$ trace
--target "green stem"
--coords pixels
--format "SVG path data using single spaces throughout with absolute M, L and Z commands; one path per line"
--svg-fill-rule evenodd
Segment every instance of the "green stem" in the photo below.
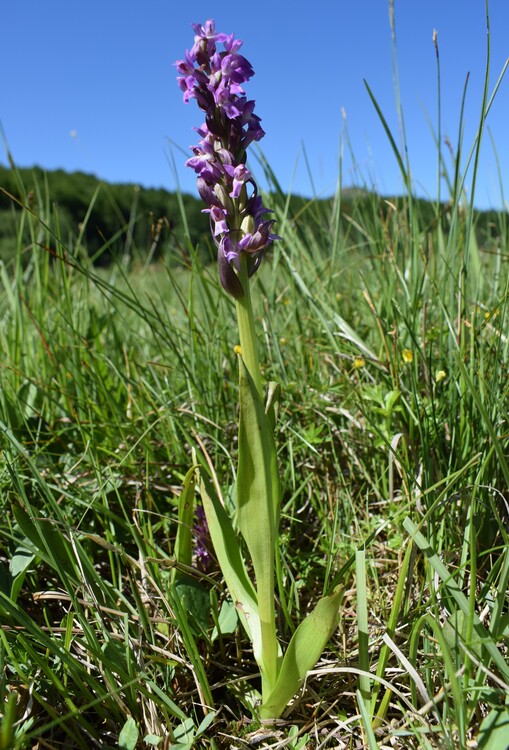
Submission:
M 240 271 L 239 276 L 244 292 L 244 296 L 236 300 L 236 307 L 242 358 L 260 396 L 263 397 L 263 389 L 259 362 L 255 329 L 250 290 L 250 284 L 247 267 L 247 258 L 241 252 L 240 261 Z

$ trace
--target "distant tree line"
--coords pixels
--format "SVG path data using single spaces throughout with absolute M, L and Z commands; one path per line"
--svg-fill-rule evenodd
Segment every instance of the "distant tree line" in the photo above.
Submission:
M 22 206 L 28 207 L 60 238 L 63 245 L 71 252 L 75 252 L 77 242 L 97 264 L 108 264 L 112 259 L 124 256 L 158 259 L 163 253 L 187 254 L 190 246 L 207 247 L 210 240 L 209 219 L 202 211 L 202 203 L 192 195 L 181 194 L 182 209 L 178 196 L 163 189 L 142 188 L 133 184 L 109 184 L 92 175 L 80 172 L 68 173 L 62 170 L 45 171 L 38 167 L 27 169 L 10 169 L 0 166 L 0 212 L 0 256 L 6 259 L 16 247 Z M 25 241 L 30 242 L 28 227 L 25 227 Z
M 109 264 L 112 260 L 127 259 L 156 260 L 162 257 L 169 262 L 173 259 L 184 259 L 197 247 L 204 258 L 213 257 L 208 216 L 202 212 L 203 202 L 187 193 L 180 196 L 163 189 L 143 188 L 133 184 L 109 184 L 92 175 L 80 172 L 68 173 L 62 170 L 46 171 L 39 168 L 7 168 L 0 165 L 0 227 L 0 258 L 6 261 L 13 257 L 20 238 L 27 247 L 33 240 L 34 225 L 39 225 L 39 237 L 50 237 L 53 246 L 56 236 L 69 253 L 85 253 L 98 265 Z M 362 244 L 362 218 L 375 210 L 385 218 L 394 210 L 404 210 L 405 198 L 385 198 L 365 190 L 345 188 L 341 206 L 341 230 L 348 241 Z M 507 214 L 494 211 L 476 212 L 474 216 L 474 228 L 479 246 L 490 248 L 507 230 Z M 298 222 L 314 221 L 325 229 L 330 217 L 331 199 L 315 200 L 292 196 L 288 215 Z M 420 199 L 417 200 L 421 229 L 432 230 L 437 220 L 436 204 Z M 440 208 L 440 219 L 446 232 L 451 220 L 451 209 L 444 203 Z M 23 207 L 29 208 L 38 219 L 31 222 L 21 222 Z

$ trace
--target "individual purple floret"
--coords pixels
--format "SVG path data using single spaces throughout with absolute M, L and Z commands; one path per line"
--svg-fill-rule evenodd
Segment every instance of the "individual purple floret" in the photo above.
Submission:
M 214 20 L 210 19 L 203 24 L 193 24 L 195 35 L 194 44 L 190 51 L 186 51 L 185 59 L 175 62 L 179 75 L 177 81 L 187 103 L 193 97 L 205 114 L 205 124 L 195 129 L 200 137 L 198 145 L 190 147 L 194 155 L 185 163 L 196 172 L 198 190 L 207 207 L 204 211 L 209 213 L 212 235 L 218 250 L 218 263 L 221 282 L 226 291 L 237 298 L 243 296 L 244 292 L 238 275 L 241 253 L 246 254 L 249 276 L 253 275 L 259 266 L 265 249 L 279 236 L 270 232 L 275 221 L 262 218 L 271 211 L 264 207 L 255 182 L 246 164 L 248 146 L 254 141 L 259 141 L 265 134 L 260 124 L 261 120 L 254 112 L 255 102 L 247 99 L 242 85 L 255 74 L 247 59 L 238 53 L 243 42 L 232 35 L 216 33 Z M 219 43 L 225 48 L 220 53 L 217 49 Z

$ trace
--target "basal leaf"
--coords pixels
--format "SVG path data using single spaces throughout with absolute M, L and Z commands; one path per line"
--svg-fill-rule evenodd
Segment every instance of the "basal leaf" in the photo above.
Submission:
M 338 587 L 328 596 L 321 599 L 310 614 L 299 625 L 292 638 L 284 655 L 282 664 L 276 684 L 268 699 L 262 705 L 260 711 L 261 718 L 278 718 L 298 690 L 304 679 L 307 672 L 315 666 L 332 634 L 336 628 L 339 620 L 339 607 L 343 594 L 343 589 Z

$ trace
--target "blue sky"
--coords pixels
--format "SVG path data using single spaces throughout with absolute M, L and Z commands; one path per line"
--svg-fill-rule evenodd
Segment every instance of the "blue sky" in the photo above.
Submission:
M 194 42 L 191 24 L 215 17 L 217 29 L 238 36 L 245 42 L 242 50 L 257 72 L 246 88 L 267 134 L 260 145 L 284 190 L 302 194 L 330 195 L 337 184 L 340 149 L 343 154 L 343 185 L 365 181 L 384 194 L 399 194 L 403 187 L 393 153 L 362 80 L 366 78 L 400 144 L 393 72 L 391 38 L 387 0 L 321 0 L 307 3 L 279 3 L 275 0 L 204 2 L 92 0 L 87 1 L 28 0 L 4 4 L 1 17 L 0 70 L 0 122 L 17 165 L 86 170 L 108 180 L 175 189 L 176 184 L 169 157 L 171 142 L 181 189 L 194 193 L 194 173 L 184 168 L 185 150 L 197 139 L 191 127 L 202 123 L 202 114 L 193 102 L 184 106 L 172 64 Z M 419 195 L 437 196 L 437 153 L 430 127 L 437 128 L 437 70 L 432 35 L 436 28 L 440 53 L 442 98 L 442 133 L 456 149 L 462 96 L 468 72 L 464 130 L 465 156 L 470 149 L 478 125 L 486 59 L 485 0 L 395 0 L 395 10 L 400 90 L 413 177 Z M 491 91 L 509 54 L 509 0 L 491 0 Z M 504 79 L 488 119 L 503 175 L 509 175 L 509 75 Z M 488 136 L 483 146 L 475 203 L 481 207 L 500 206 L 502 202 L 493 147 Z M 0 162 L 6 164 L 5 150 L 0 143 Z

